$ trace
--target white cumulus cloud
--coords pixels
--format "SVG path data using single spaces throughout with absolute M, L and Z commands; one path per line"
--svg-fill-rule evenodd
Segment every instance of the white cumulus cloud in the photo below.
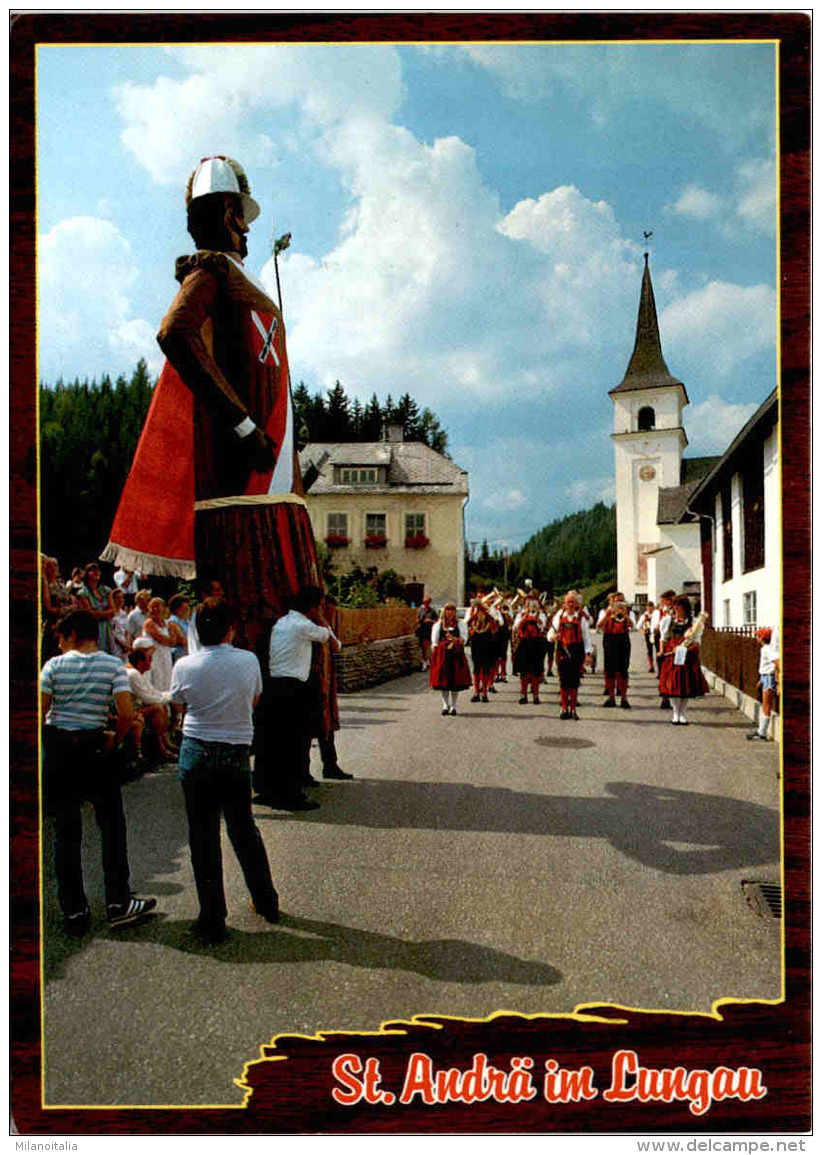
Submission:
M 773 349 L 775 342 L 776 312 L 776 294 L 769 285 L 745 287 L 720 281 L 712 281 L 704 286 L 675 300 L 665 308 L 660 319 L 661 328 L 665 335 L 666 347 L 671 350 L 672 363 L 677 363 L 680 355 L 696 360 L 720 377 L 726 377 L 749 357 Z
M 688 185 L 682 192 L 674 204 L 670 206 L 670 212 L 698 220 L 707 220 L 718 217 L 723 209 L 723 199 L 719 196 L 708 191 L 696 185 Z
M 685 412 L 685 419 L 689 440 L 689 454 L 694 455 L 722 454 L 727 448 L 758 407 L 757 403 L 728 403 L 716 394 L 711 394 L 705 401 L 691 407 Z
M 733 187 L 728 195 L 721 195 L 691 183 L 683 189 L 676 201 L 665 207 L 669 212 L 695 220 L 715 223 L 726 236 L 744 237 L 752 231 L 772 236 L 775 232 L 776 218 L 776 170 L 773 158 L 755 158 L 741 164 L 734 170 Z
M 80 363 L 86 375 L 98 377 L 122 364 L 122 354 L 127 354 L 132 365 L 143 355 L 155 370 L 160 361 L 154 335 L 156 328 L 133 316 L 128 293 L 140 273 L 130 246 L 116 226 L 109 221 L 87 216 L 64 219 L 40 238 L 38 268 L 38 310 L 40 375 L 51 383 Z
M 272 164 L 278 150 L 293 151 L 295 115 L 310 133 L 345 119 L 375 112 L 387 117 L 393 113 L 402 96 L 401 64 L 394 48 L 381 46 L 311 45 L 214 45 L 168 48 L 170 58 L 190 73 L 182 78 L 162 76 L 149 85 L 128 82 L 114 89 L 115 106 L 124 123 L 120 139 L 159 183 L 180 185 L 192 170 L 191 158 L 220 153 L 244 159 L 245 166 Z M 269 131 L 261 132 L 251 124 L 253 116 L 268 113 Z
M 739 218 L 752 227 L 768 235 L 774 235 L 776 226 L 776 168 L 773 159 L 754 159 L 740 166 L 737 176 L 737 192 L 736 211 Z

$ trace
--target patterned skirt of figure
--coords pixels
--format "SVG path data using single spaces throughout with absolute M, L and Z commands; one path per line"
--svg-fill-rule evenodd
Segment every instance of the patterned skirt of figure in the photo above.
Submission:
M 444 642 L 440 642 L 432 649 L 429 680 L 431 688 L 439 690 L 457 691 L 467 689 L 473 684 L 468 663 L 462 646 L 450 648 Z
M 518 675 L 543 678 L 544 674 L 545 660 L 547 648 L 547 639 L 543 636 L 536 637 L 524 637 L 520 639 L 514 653 L 513 664 L 513 672 Z
M 629 669 L 631 653 L 631 645 L 629 633 L 623 634 L 603 634 L 603 656 L 604 672 L 607 677 L 611 677 L 621 674 L 627 674 Z
M 222 582 L 226 598 L 237 616 L 238 633 L 234 644 L 256 652 L 265 673 L 267 669 L 267 646 L 273 624 L 285 611 L 284 598 L 308 585 L 322 586 L 311 525 L 306 508 L 299 504 L 276 503 L 270 504 L 230 506 L 198 511 L 195 516 L 195 545 L 198 574 L 216 577 Z
M 575 689 L 579 687 L 584 659 L 584 648 L 581 642 L 574 643 L 564 646 L 558 642 L 556 648 L 556 664 L 561 689 Z
M 710 689 L 701 670 L 700 653 L 699 647 L 688 649 L 685 664 L 678 666 L 674 664 L 674 651 L 678 642 L 669 639 L 662 657 L 659 683 L 661 694 L 669 698 L 690 698 L 704 696 Z

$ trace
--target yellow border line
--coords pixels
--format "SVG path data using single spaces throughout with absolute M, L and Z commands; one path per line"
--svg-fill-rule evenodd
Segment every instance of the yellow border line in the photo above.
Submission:
M 324 41 L 271 39 L 252 42 L 236 40 L 223 42 L 213 41 L 205 43 L 194 40 L 133 42 L 102 41 L 90 42 L 80 41 L 69 43 L 44 40 L 35 42 L 35 48 L 43 47 L 68 49 L 79 48 L 132 48 L 139 49 L 196 48 L 231 49 L 345 48 L 370 47 L 402 49 L 406 47 L 427 48 L 474 46 L 494 48 L 502 46 L 523 47 L 638 47 L 722 46 L 779 45 L 780 37 L 749 38 L 728 37 L 665 39 L 650 38 L 628 39 L 498 39 L 453 39 L 397 40 L 387 37 L 383 39 L 369 39 Z

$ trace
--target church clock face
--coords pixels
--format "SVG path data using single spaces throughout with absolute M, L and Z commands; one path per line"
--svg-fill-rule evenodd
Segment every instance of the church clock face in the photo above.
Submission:
M 639 476 L 642 481 L 652 481 L 656 476 L 656 471 L 654 467 L 650 465 L 644 465 L 639 470 Z

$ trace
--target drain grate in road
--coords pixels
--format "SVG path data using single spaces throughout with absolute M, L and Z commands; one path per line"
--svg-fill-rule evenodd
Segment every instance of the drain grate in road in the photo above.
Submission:
M 763 918 L 782 919 L 782 887 L 778 884 L 750 881 L 742 881 L 742 887 L 747 903 L 758 916 Z

